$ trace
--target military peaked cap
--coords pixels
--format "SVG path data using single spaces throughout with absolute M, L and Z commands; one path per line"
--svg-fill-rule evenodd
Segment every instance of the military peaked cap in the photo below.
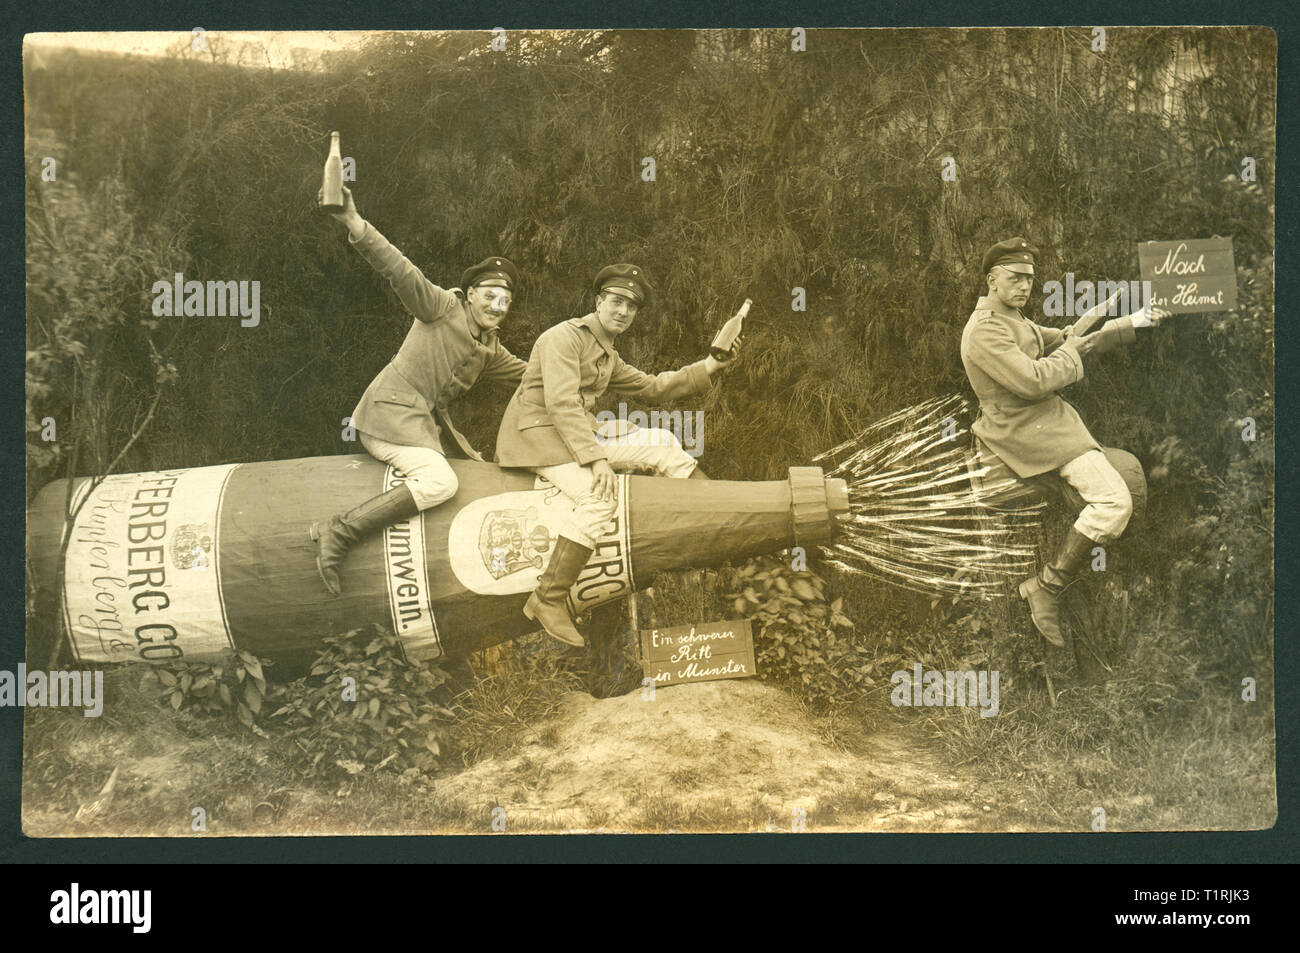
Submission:
M 467 269 L 462 275 L 460 287 L 467 290 L 476 285 L 486 283 L 490 281 L 504 281 L 507 288 L 512 288 L 518 281 L 518 271 L 515 265 L 507 259 L 502 257 L 490 257 Z
M 629 297 L 640 306 L 649 304 L 652 296 L 652 289 L 644 270 L 637 266 L 629 264 L 615 264 L 603 268 L 597 273 L 592 287 L 598 293 L 604 291 L 614 291 Z
M 995 266 L 1002 266 L 1015 273 L 1034 275 L 1034 261 L 1040 251 L 1021 237 L 1013 237 L 991 246 L 985 253 L 982 260 L 982 273 L 986 274 Z

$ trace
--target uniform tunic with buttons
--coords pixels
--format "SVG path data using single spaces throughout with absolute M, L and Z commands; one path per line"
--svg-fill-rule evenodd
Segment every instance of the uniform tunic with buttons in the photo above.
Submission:
M 497 462 L 508 467 L 543 467 L 575 462 L 586 466 L 607 456 L 596 436 L 597 422 L 592 411 L 598 398 L 608 389 L 649 403 L 671 401 L 708 391 L 711 382 L 704 359 L 674 371 L 651 376 L 623 362 L 595 313 L 562 322 L 542 333 L 536 340 L 520 384 L 510 402 L 501 423 L 497 441 Z
M 446 290 L 432 283 L 368 222 L 361 238 L 352 242 L 367 261 L 386 279 L 415 320 L 395 357 L 373 380 L 353 412 L 353 426 L 361 432 L 397 445 L 426 447 L 442 453 L 441 432 L 434 411 L 466 456 L 482 459 L 452 423 L 447 406 L 481 380 L 519 384 L 527 364 L 500 344 L 496 328 L 483 332 L 481 342 L 473 335 L 477 328 L 462 290 Z
M 990 296 L 980 298 L 962 334 L 961 357 L 968 377 L 980 402 L 981 414 L 971 428 L 977 437 L 1022 479 L 1060 468 L 1089 450 L 1101 449 L 1074 408 L 1056 392 L 1084 378 L 1083 362 L 1075 350 L 1058 346 L 1065 340 L 1065 330 L 1039 326 Z M 1130 317 L 1108 321 L 1098 333 L 1094 354 L 1134 341 L 1136 335 Z

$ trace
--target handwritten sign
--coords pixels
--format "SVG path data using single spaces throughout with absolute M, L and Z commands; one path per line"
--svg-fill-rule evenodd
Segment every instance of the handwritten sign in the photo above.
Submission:
M 642 658 L 644 674 L 661 686 L 684 682 L 749 677 L 757 674 L 749 619 L 641 630 Z
M 1236 308 L 1236 275 L 1231 237 L 1176 241 L 1139 243 L 1138 250 L 1142 280 L 1151 282 L 1151 304 L 1175 313 L 1231 311 Z

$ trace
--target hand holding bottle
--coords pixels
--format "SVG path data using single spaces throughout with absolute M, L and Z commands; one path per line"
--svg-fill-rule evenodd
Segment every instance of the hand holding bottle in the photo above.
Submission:
M 358 212 L 350 189 L 342 185 L 343 205 L 341 209 L 325 209 L 334 219 L 346 226 L 354 240 L 360 238 L 365 228 L 365 222 Z M 323 203 L 324 195 L 322 188 L 317 195 L 318 205 L 325 208 Z

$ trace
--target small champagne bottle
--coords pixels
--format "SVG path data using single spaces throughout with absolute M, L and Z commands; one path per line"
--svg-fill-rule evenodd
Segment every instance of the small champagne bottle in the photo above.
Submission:
M 342 188 L 342 161 L 340 147 L 339 133 L 335 130 L 331 135 L 331 141 L 329 153 L 325 164 L 322 183 L 322 208 L 328 211 L 341 211 L 344 207 L 344 202 Z
M 730 356 L 731 349 L 742 330 L 743 321 L 751 305 L 751 299 L 746 298 L 738 311 L 720 330 L 710 346 L 710 353 L 716 360 L 723 361 L 727 360 Z

